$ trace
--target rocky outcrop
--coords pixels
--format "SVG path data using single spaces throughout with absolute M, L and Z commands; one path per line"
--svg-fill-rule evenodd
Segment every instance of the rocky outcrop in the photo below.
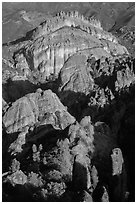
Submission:
M 80 54 L 76 54 L 69 58 L 61 70 L 60 76 L 61 80 L 61 84 L 60 91 L 66 92 L 69 91 L 78 92 L 86 94 L 86 95 L 93 89 L 94 81 L 91 75 L 90 74 L 90 70 L 87 65 L 87 56 L 81 53 Z
M 29 94 L 13 103 L 13 104 L 8 110 L 3 117 L 3 124 L 5 129 L 8 134 L 19 132 L 17 139 L 9 146 L 9 150 L 8 151 L 12 154 L 16 154 L 22 152 L 22 145 L 26 145 L 26 136 L 28 133 L 29 128 L 34 129 L 35 124 L 37 127 L 42 126 L 48 125 L 52 125 L 52 127 L 59 130 L 63 130 L 67 127 L 75 122 L 75 118 L 70 115 L 67 111 L 67 110 L 61 103 L 57 96 L 50 90 L 48 90 L 44 92 L 43 91 L 38 89 L 36 93 Z M 29 137 L 30 142 L 32 140 L 34 141 L 43 136 L 43 133 L 41 134 L 37 133 L 33 138 Z M 46 133 L 52 129 L 53 128 L 47 128 L 45 132 L 44 133 Z
M 6 186 L 7 182 L 14 186 L 18 184 L 22 185 L 30 194 L 33 198 L 33 192 L 31 188 L 35 187 L 36 200 L 47 201 L 52 201 L 65 199 L 72 200 L 80 201 L 96 201 L 96 192 L 100 191 L 100 200 L 105 201 L 109 201 L 109 196 L 111 201 L 111 195 L 108 195 L 108 193 L 104 185 L 100 185 L 100 181 L 103 181 L 104 184 L 109 186 L 113 179 L 115 172 L 119 172 L 116 175 L 123 174 L 123 169 L 121 169 L 121 164 L 123 164 L 123 157 L 121 162 L 121 157 L 118 155 L 115 156 L 114 152 L 118 151 L 118 149 L 113 149 L 113 144 L 110 146 L 112 138 L 107 127 L 103 124 L 97 125 L 92 125 L 90 117 L 87 116 L 81 120 L 80 124 L 78 123 L 74 124 L 69 127 L 68 135 L 65 135 L 69 138 L 61 139 L 61 135 L 58 140 L 53 135 L 49 140 L 47 135 L 47 141 L 51 140 L 54 144 L 52 148 L 48 147 L 48 143 L 42 145 L 40 144 L 38 148 L 33 142 L 32 149 L 32 155 L 33 161 L 30 162 L 27 157 L 25 162 L 29 162 L 26 171 L 26 176 L 20 169 L 20 163 L 15 159 L 13 160 L 11 168 L 12 172 L 4 181 Z M 115 187 L 113 185 L 113 195 L 114 197 L 117 191 L 120 187 L 124 190 L 121 191 L 124 196 L 125 190 L 122 184 L 118 182 Z M 108 161 L 112 159 L 113 160 L 112 165 L 108 166 Z M 111 169 L 114 169 L 114 171 L 111 176 Z M 100 144 L 101 141 L 103 141 L 104 145 Z M 44 139 L 40 138 L 41 143 Z M 109 155 L 112 150 L 113 154 Z M 119 181 L 121 182 L 122 176 Z M 118 152 L 121 152 L 120 148 Z M 71 192 L 68 194 L 68 190 Z M 78 193 L 81 192 L 81 195 Z
M 15 172 L 14 173 L 7 177 L 7 178 L 13 186 L 16 185 L 24 185 L 27 181 L 27 176 L 20 170 Z
M 79 55 L 75 57 L 75 55 L 69 59 L 61 70 L 61 84 L 59 89 L 60 93 L 60 97 L 62 101 L 68 108 L 71 113 L 75 115 L 76 119 L 81 113 L 84 115 L 88 114 L 92 115 L 93 120 L 98 114 L 100 108 L 105 111 L 107 107 L 116 103 L 119 94 L 123 92 L 129 92 L 130 87 L 134 86 L 135 82 L 134 77 L 135 77 L 134 68 L 134 59 L 127 57 L 117 57 L 112 59 L 98 60 L 92 57 L 89 57 L 86 62 L 86 56 L 84 61 L 84 56 L 82 63 L 80 60 L 75 62 L 75 59 L 81 56 Z M 86 68 L 84 70 L 80 68 L 81 66 Z M 69 63 L 73 65 L 75 66 L 69 66 Z M 68 100 L 71 96 L 72 100 Z M 71 59 L 74 59 L 72 63 Z M 85 63 L 83 66 L 83 62 Z M 83 108 L 85 109 L 83 112 Z M 75 112 L 76 109 L 76 114 Z
M 121 150 L 117 148 L 116 148 L 112 150 L 112 156 L 111 154 L 112 162 L 112 175 L 115 176 L 113 175 L 118 175 L 122 173 L 123 162 L 124 162 Z
M 48 90 L 44 92 L 41 92 L 43 91 L 38 89 L 36 93 L 29 94 L 13 103 L 12 105 L 5 114 L 3 118 L 3 123 L 6 129 L 7 133 L 11 133 L 21 131 L 26 127 L 30 127 L 37 123 L 37 124 L 41 125 L 45 125 L 50 124 L 56 129 L 64 129 L 69 125 L 75 122 L 75 119 L 67 112 L 67 108 L 64 107 L 61 103 L 57 96 L 50 90 Z
M 115 43 L 118 43 L 117 39 L 110 33 L 105 32 L 102 27 L 100 21 L 97 20 L 92 17 L 90 18 L 86 18 L 82 15 L 76 11 L 66 13 L 64 12 L 57 13 L 57 15 L 56 16 L 52 18 L 47 20 L 40 25 L 36 30 L 33 35 L 34 40 L 35 39 L 40 37 L 41 36 L 48 35 L 57 30 L 61 29 L 61 28 L 66 26 L 71 27 L 78 28 L 94 36 L 95 34 L 100 39 L 105 39 L 111 41 Z
M 35 81 L 43 83 L 52 79 L 53 80 L 58 77 L 60 71 L 69 57 L 78 52 L 85 50 L 89 53 L 95 56 L 96 59 L 99 59 L 103 57 L 111 57 L 117 55 L 129 54 L 127 50 L 124 46 L 120 45 L 115 37 L 109 33 L 105 32 L 98 21 L 93 19 L 89 20 L 86 19 L 77 12 L 67 13 L 61 12 L 56 16 L 48 19 L 35 30 L 32 35 L 31 41 L 29 40 L 27 46 L 25 42 L 23 47 L 23 45 L 15 49 L 18 51 L 14 51 L 14 55 L 15 65 L 20 74 L 28 78 L 32 78 L 32 81 Z
M 105 32 L 98 21 L 93 19 L 87 19 L 75 12 L 68 13 L 60 12 L 59 14 L 46 20 L 40 26 L 29 33 L 23 42 L 19 41 L 13 42 L 8 45 L 13 55 L 13 63 L 3 60 L 4 65 L 10 68 L 10 72 L 3 72 L 3 108 L 3 156 L 4 160 L 3 165 L 3 194 L 4 200 L 16 201 L 53 202 L 65 201 L 68 202 L 100 202 L 127 201 L 133 194 L 132 188 L 129 184 L 133 179 L 130 175 L 130 166 L 132 163 L 130 158 L 133 154 L 128 149 L 124 138 L 129 138 L 125 131 L 127 123 L 129 128 L 134 121 L 133 115 L 134 107 L 135 60 L 129 56 L 126 48 L 118 43 L 118 41 L 112 34 Z M 135 135 L 131 130 L 131 139 Z

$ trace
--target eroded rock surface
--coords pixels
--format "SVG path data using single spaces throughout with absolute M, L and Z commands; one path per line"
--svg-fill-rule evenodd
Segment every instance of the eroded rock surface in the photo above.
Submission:
M 5 201 L 60 202 L 93 202 L 134 201 L 134 184 L 133 171 L 134 161 L 131 159 L 135 152 L 127 150 L 128 143 L 132 147 L 134 139 L 134 103 L 135 67 L 135 62 L 134 58 L 130 56 L 128 51 L 123 45 L 119 44 L 119 40 L 109 32 L 103 30 L 100 22 L 93 18 L 87 19 L 76 11 L 74 12 L 61 12 L 54 16 L 48 18 L 23 38 L 13 42 L 9 42 L 3 49 L 7 51 L 6 59 L 3 57 L 3 101 L 2 105 L 3 117 L 3 200 Z M 22 18 L 31 23 L 35 24 L 31 17 L 31 13 L 21 12 Z M 129 129 L 126 134 L 126 124 Z
M 38 90 L 36 93 L 29 94 L 13 103 L 12 105 L 5 114 L 3 118 L 3 123 L 6 129 L 7 133 L 12 133 L 20 131 L 23 131 L 24 128 L 28 126 L 29 127 L 34 126 L 36 123 L 40 125 L 45 125 L 50 124 L 56 129 L 64 129 L 69 125 L 74 123 L 75 121 L 74 117 L 73 117 L 67 112 L 67 108 L 64 107 L 61 103 L 58 97 L 50 90 L 48 90 L 44 92 Z
M 46 81 L 51 79 L 57 78 L 60 71 L 67 59 L 74 54 L 85 50 L 96 57 L 94 58 L 98 59 L 104 57 L 111 57 L 115 55 L 129 54 L 126 48 L 118 43 L 117 39 L 110 33 L 104 31 L 100 24 L 100 22 L 94 19 L 88 20 L 81 15 L 77 12 L 73 12 L 69 13 L 60 12 L 57 16 L 50 18 L 44 22 L 37 28 L 32 32 L 31 40 L 28 40 L 28 43 L 24 42 L 19 44 L 19 46 L 10 49 L 14 49 L 14 56 L 15 64 L 12 66 L 15 66 L 19 73 L 19 75 L 22 75 L 28 78 L 32 78 L 32 81 L 44 83 Z

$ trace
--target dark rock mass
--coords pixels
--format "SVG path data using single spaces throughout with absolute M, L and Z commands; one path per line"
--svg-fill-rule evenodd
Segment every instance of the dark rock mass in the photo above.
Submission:
M 102 2 L 98 3 L 58 2 L 27 2 L 4 2 L 3 7 L 3 20 L 2 71 L 2 171 L 2 202 L 117 202 L 135 202 L 135 69 L 134 46 L 135 42 L 134 3 Z M 10 31 L 7 33 L 8 26 Z M 14 9 L 17 10 L 16 15 Z

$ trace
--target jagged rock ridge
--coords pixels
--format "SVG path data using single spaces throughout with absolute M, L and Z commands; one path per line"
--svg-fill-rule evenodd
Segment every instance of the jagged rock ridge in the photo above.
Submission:
M 89 51 L 97 59 L 104 57 L 110 58 L 114 55 L 119 55 L 128 54 L 127 49 L 118 43 L 117 39 L 110 33 L 103 30 L 99 22 L 93 19 L 89 20 L 83 19 L 85 18 L 77 13 L 79 12 L 74 12 L 70 14 L 62 12 L 55 17 L 51 18 L 39 26 L 32 34 L 31 41 L 29 40 L 27 44 L 25 43 L 16 48 L 16 51 L 14 56 L 16 69 L 21 71 L 21 75 L 28 77 L 32 76 L 37 79 L 37 81 L 43 83 L 51 78 L 57 78 L 60 71 L 64 64 L 70 56 L 83 50 Z

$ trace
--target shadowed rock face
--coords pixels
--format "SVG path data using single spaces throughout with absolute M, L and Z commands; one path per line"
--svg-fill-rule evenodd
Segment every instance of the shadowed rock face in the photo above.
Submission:
M 32 30 L 21 39 L 17 39 L 3 47 L 7 50 L 7 57 L 3 59 L 3 104 L 2 104 L 3 116 L 3 201 L 59 202 L 93 202 L 134 201 L 134 172 L 133 168 L 134 164 L 134 151 L 126 150 L 129 143 L 130 148 L 134 149 L 134 108 L 135 60 L 129 54 L 127 50 L 123 45 L 119 44 L 119 40 L 110 33 L 104 30 L 99 21 L 93 18 L 86 18 L 76 11 L 70 12 L 64 12 L 62 11 L 53 16 L 50 16 L 37 27 Z M 31 14 L 24 11 L 20 13 L 27 22 L 34 24 Z M 38 21 L 44 17 L 34 15 Z M 127 123 L 128 131 L 126 132 L 126 125 Z M 130 132 L 131 137 L 127 136 Z

